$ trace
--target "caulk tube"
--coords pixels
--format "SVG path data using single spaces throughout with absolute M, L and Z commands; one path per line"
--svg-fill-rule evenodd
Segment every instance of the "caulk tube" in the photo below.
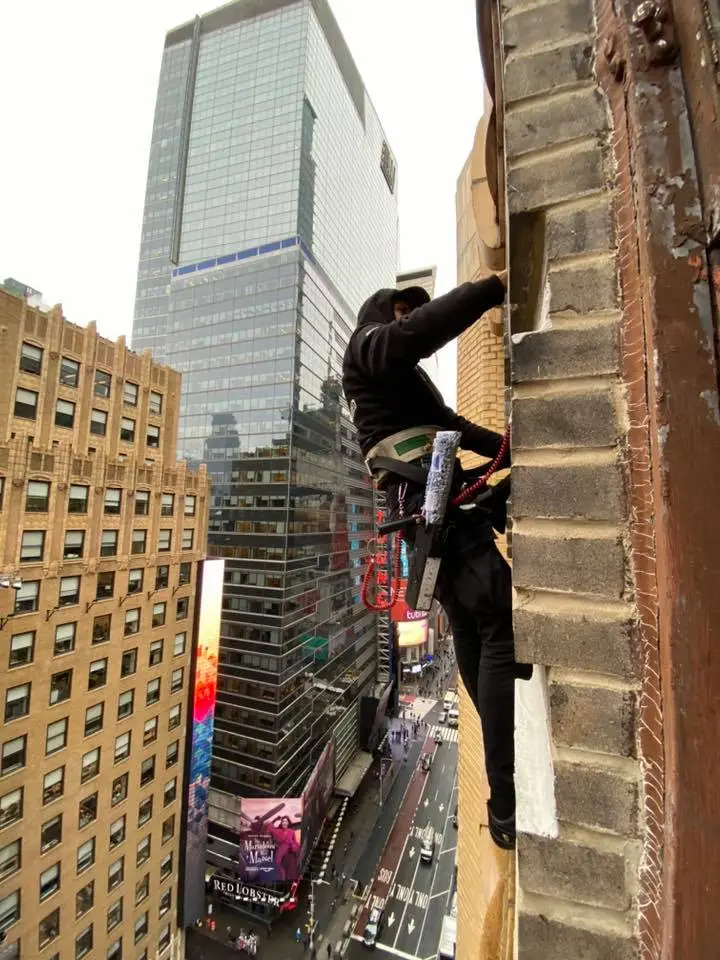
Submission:
M 431 465 L 426 484 L 425 497 L 422 511 L 427 525 L 442 525 L 445 516 L 454 474 L 456 456 L 461 437 L 460 431 L 439 431 L 434 438 Z

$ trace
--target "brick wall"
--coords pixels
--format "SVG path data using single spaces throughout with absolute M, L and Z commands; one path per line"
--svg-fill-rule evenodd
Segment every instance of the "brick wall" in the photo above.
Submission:
M 518 844 L 518 956 L 523 960 L 556 960 L 560 957 L 622 960 L 636 956 L 637 881 L 641 842 L 642 785 L 636 747 L 638 667 L 632 628 L 635 617 L 631 570 L 626 551 L 628 525 L 621 461 L 627 426 L 624 391 L 620 381 L 617 344 L 622 315 L 618 293 L 610 114 L 593 70 L 596 42 L 593 0 L 503 0 L 502 15 L 512 329 L 526 334 L 513 342 L 513 554 L 516 597 L 515 629 L 518 658 L 547 668 L 559 837 L 555 840 L 521 833 Z

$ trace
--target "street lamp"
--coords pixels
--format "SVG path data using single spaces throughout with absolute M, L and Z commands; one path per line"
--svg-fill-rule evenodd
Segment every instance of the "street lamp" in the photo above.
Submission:
M 7 589 L 11 589 L 17 592 L 22 588 L 23 582 L 21 578 L 15 574 L 7 574 L 0 576 L 0 588 Z M 6 624 L 15 614 L 14 610 L 0 619 L 0 630 L 3 629 Z

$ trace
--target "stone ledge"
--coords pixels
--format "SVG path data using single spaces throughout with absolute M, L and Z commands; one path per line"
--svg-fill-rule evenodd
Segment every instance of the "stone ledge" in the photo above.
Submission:
M 622 597 L 625 587 L 625 563 L 623 546 L 619 539 L 572 537 L 544 537 L 525 534 L 519 529 L 513 529 L 513 582 L 517 588 L 553 590 L 617 599 Z
M 555 762 L 555 790 L 558 819 L 587 828 L 606 830 L 621 836 L 636 836 L 638 815 L 638 785 L 636 780 L 630 779 L 610 770 L 582 762 L 575 763 Z
M 563 958 L 570 960 L 637 960 L 639 953 L 636 939 L 630 934 L 624 937 L 612 931 L 592 930 L 583 926 L 562 922 L 542 915 L 525 912 L 521 907 L 518 920 L 518 956 L 524 960 L 559 960 Z
M 614 321 L 598 322 L 588 320 L 587 324 L 526 333 L 513 341 L 511 350 L 512 362 L 512 377 L 514 384 L 530 381 L 580 377 L 602 374 L 615 374 L 618 369 L 618 328 Z
M 560 519 L 572 519 L 579 518 L 599 521 L 620 522 L 624 515 L 624 505 L 621 474 L 617 463 L 558 466 L 532 466 L 514 465 L 512 471 L 512 512 L 514 518 L 530 517 Z
M 554 268 L 548 273 L 548 281 L 550 288 L 550 315 L 557 314 L 585 315 L 600 312 L 604 313 L 615 309 L 619 302 L 617 267 L 614 255 L 586 265 L 571 265 Z
M 612 447 L 622 434 L 612 389 L 609 385 L 604 389 L 537 396 L 516 396 L 513 402 L 513 446 L 519 448 L 562 447 Z
M 503 40 L 506 48 L 517 48 L 526 49 L 535 46 L 543 47 L 557 44 L 576 36 L 590 36 L 593 29 L 593 5 L 591 0 L 553 0 L 555 1 L 526 8 L 515 2 L 510 8 L 514 12 L 503 17 Z
M 504 81 L 506 102 L 510 104 L 515 101 L 560 89 L 565 86 L 591 80 L 593 76 L 594 50 L 592 44 L 586 38 L 579 41 L 547 50 L 542 50 L 531 54 L 513 53 L 506 60 Z
M 597 138 L 592 138 L 588 142 L 575 144 L 546 156 L 523 158 L 523 162 L 511 164 L 508 170 L 508 206 L 510 214 L 522 213 L 544 208 L 563 201 L 573 200 L 596 193 L 605 187 L 610 179 L 606 172 L 603 152 L 598 146 Z
M 607 114 L 602 96 L 594 85 L 588 84 L 583 88 L 548 95 L 515 108 L 509 105 L 506 112 L 505 133 L 506 150 L 508 159 L 564 143 L 605 133 L 608 125 Z
M 615 246 L 615 229 L 612 214 L 612 199 L 609 193 L 566 209 L 562 208 L 549 211 L 546 222 L 546 232 L 547 254 L 550 262 L 564 258 L 613 250 Z
M 601 686 L 551 681 L 549 688 L 549 698 L 553 739 L 557 744 L 624 757 L 635 757 L 635 752 L 637 697 L 634 691 Z

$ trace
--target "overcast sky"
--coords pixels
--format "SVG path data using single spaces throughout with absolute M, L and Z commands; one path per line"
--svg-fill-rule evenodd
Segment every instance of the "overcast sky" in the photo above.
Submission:
M 89 0 L 5 0 L 0 3 L 0 35 L 4 40 L 0 64 L 0 89 L 3 93 L 3 144 L 0 153 L 0 280 L 9 275 L 42 291 L 44 303 L 61 302 L 68 320 L 83 325 L 94 319 L 105 337 L 130 336 L 148 153 L 164 35 L 168 29 L 218 5 L 211 0 L 126 0 L 122 5 Z M 330 0 L 398 161 L 399 181 L 400 269 L 438 264 L 438 293 L 455 284 L 455 185 L 470 148 L 482 107 L 482 85 L 473 0 Z M 450 401 L 454 396 L 454 355 L 443 356 L 441 386 Z

